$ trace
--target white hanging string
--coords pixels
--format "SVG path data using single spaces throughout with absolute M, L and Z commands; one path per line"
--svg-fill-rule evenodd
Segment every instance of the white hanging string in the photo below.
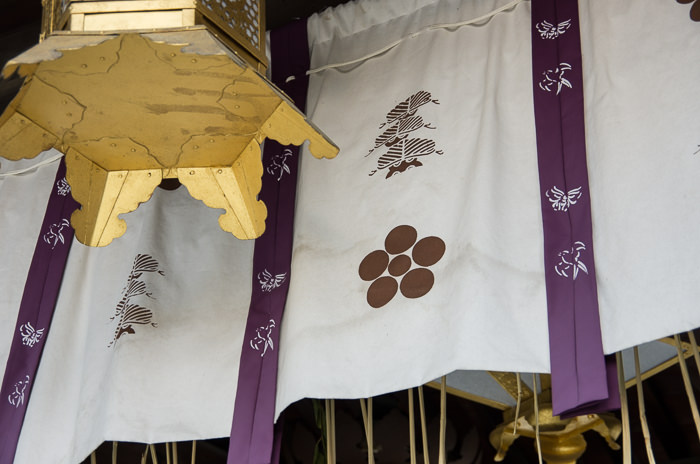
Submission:
M 648 424 L 646 417 L 644 400 L 640 365 L 639 360 L 638 347 L 634 346 L 635 372 L 640 420 L 648 458 L 650 464 L 655 464 L 655 461 L 651 445 L 650 434 Z
M 59 153 L 30 166 L 20 169 L 5 172 L 0 174 L 0 178 L 18 175 L 31 171 L 43 166 L 50 164 L 62 158 L 63 154 Z
M 173 458 L 173 462 L 174 464 L 178 464 L 177 441 L 172 443 Z
M 625 384 L 624 367 L 621 352 L 617 352 L 616 355 L 618 385 L 621 403 L 622 433 L 623 464 L 631 464 L 631 437 L 629 411 L 629 407 L 627 397 Z
M 112 464 L 117 464 L 117 449 L 118 443 L 117 441 L 113 441 L 112 444 Z
M 195 440 L 193 440 L 192 445 L 191 464 L 195 464 L 196 460 L 196 449 L 197 441 Z
M 307 75 L 321 72 L 329 69 L 343 67 L 362 62 L 382 54 L 395 47 L 406 40 L 414 38 L 426 32 L 442 29 L 456 29 L 467 25 L 471 25 L 488 22 L 492 18 L 501 13 L 512 9 L 525 0 L 514 0 L 505 5 L 479 17 L 454 23 L 438 24 L 431 25 L 412 33 L 397 40 L 377 50 L 355 59 L 338 63 L 329 64 L 307 71 Z

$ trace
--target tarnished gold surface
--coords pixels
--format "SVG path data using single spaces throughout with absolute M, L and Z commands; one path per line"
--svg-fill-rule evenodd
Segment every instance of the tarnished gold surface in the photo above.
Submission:
M 27 74 L 23 88 L 0 118 L 0 155 L 12 160 L 32 157 L 52 146 L 67 154 L 67 178 L 82 209 L 73 216 L 72 224 L 81 243 L 92 246 L 104 246 L 124 233 L 126 225 L 117 215 L 133 210 L 149 198 L 162 177 L 178 177 L 194 197 L 225 211 L 219 221 L 222 228 L 243 239 L 259 237 L 264 229 L 266 208 L 256 197 L 260 190 L 263 170 L 259 145 L 267 136 L 284 144 L 310 142 L 309 148 L 316 157 L 334 158 L 339 149 L 309 123 L 285 96 L 251 68 L 225 54 L 202 55 L 182 52 L 183 46 L 154 42 L 139 34 L 122 34 L 95 45 L 64 51 L 59 58 L 19 68 Z
M 263 71 L 267 66 L 265 42 L 264 0 L 42 0 L 44 11 L 42 22 L 42 39 L 56 31 L 70 31 L 76 33 L 94 33 L 136 31 L 204 26 L 231 46 L 256 69 Z
M 563 419 L 552 415 L 551 403 L 544 403 L 539 410 L 540 443 L 543 457 L 548 464 L 561 464 L 574 463 L 584 452 L 586 448 L 586 442 L 582 435 L 586 431 L 593 430 L 600 434 L 612 449 L 616 450 L 621 448 L 615 441 L 621 432 L 621 426 L 619 421 L 613 414 L 592 414 Z M 492 431 L 489 438 L 492 445 L 498 451 L 494 459 L 497 463 L 503 460 L 509 448 L 516 439 L 522 436 L 535 440 L 536 436 L 534 410 L 528 405 L 517 420 L 507 420 Z

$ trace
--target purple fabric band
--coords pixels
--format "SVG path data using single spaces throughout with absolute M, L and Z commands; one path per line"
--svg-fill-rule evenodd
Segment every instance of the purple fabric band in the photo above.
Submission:
M 79 206 L 73 199 L 65 179 L 65 163 L 61 159 L 31 263 L 21 302 L 14 334 L 0 392 L 0 460 L 0 464 L 11 464 L 14 458 L 31 391 L 53 315 L 74 232 L 69 223 L 70 216 Z
M 228 464 L 265 464 L 279 460 L 279 446 L 274 450 L 275 437 L 274 420 L 280 326 L 288 290 L 292 252 L 294 210 L 297 179 L 299 148 L 294 146 L 286 147 L 267 139 L 263 154 L 264 173 L 260 198 L 266 204 L 268 211 L 265 233 L 255 242 L 253 273 L 253 289 L 241 356 L 237 390 L 228 457 Z M 309 60 L 306 21 L 298 21 L 271 33 L 272 80 L 304 111 L 308 81 Z M 287 82 L 289 76 L 296 77 Z
M 532 0 L 533 87 L 539 171 L 544 232 L 544 252 L 550 343 L 550 355 L 552 379 L 553 411 L 554 415 L 570 412 L 579 414 L 602 408 L 612 408 L 619 403 L 615 376 L 608 378 L 601 337 L 593 250 L 591 212 L 586 157 L 582 66 L 577 0 Z

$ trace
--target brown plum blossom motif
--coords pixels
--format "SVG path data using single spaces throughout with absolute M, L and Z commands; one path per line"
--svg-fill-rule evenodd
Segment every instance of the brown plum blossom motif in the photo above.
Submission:
M 700 22 L 700 0 L 677 0 L 678 3 L 684 4 L 688 4 L 693 3 L 693 4 L 690 10 L 690 17 L 693 21 Z
M 117 305 L 114 316 L 109 319 L 112 321 L 117 319 L 117 324 L 113 338 L 107 347 L 113 347 L 122 335 L 135 333 L 134 325 L 145 325 L 149 324 L 153 327 L 157 327 L 157 323 L 153 322 L 153 312 L 149 309 L 133 302 L 134 298 L 144 295 L 149 298 L 153 299 L 152 293 L 147 292 L 146 283 L 140 279 L 144 273 L 150 273 L 155 272 L 163 276 L 165 275 L 163 271 L 159 269 L 159 264 L 152 256 L 145 254 L 138 254 L 135 258 L 131 271 L 126 284 L 122 291 L 122 298 Z
M 374 147 L 369 150 L 367 157 L 377 149 L 384 148 L 388 150 L 377 159 L 377 168 L 369 173 L 370 177 L 383 168 L 387 170 L 386 178 L 405 171 L 410 168 L 422 166 L 422 162 L 417 158 L 434 154 L 443 155 L 442 150 L 436 150 L 435 141 L 425 138 L 413 137 L 409 138 L 414 132 L 423 129 L 436 129 L 429 123 L 425 123 L 422 116 L 416 114 L 419 109 L 428 103 L 439 104 L 438 99 L 432 99 L 431 93 L 424 91 L 419 91 L 398 104 L 387 114 L 385 122 L 378 127 L 385 130 L 375 139 Z
M 367 293 L 367 302 L 374 308 L 379 308 L 390 302 L 399 290 L 404 297 L 414 299 L 426 295 L 431 289 L 434 283 L 434 273 L 427 268 L 437 263 L 444 255 L 446 247 L 443 240 L 434 236 L 425 237 L 419 240 L 416 229 L 408 225 L 399 225 L 389 232 L 385 240 L 384 249 L 371 251 L 360 263 L 358 272 L 361 279 L 372 282 Z

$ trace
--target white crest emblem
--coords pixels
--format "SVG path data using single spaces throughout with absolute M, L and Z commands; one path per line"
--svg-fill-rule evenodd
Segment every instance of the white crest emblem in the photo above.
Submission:
M 44 328 L 37 330 L 32 326 L 30 322 L 20 325 L 20 334 L 22 338 L 22 343 L 26 346 L 32 347 L 41 340 L 45 329 Z
M 281 285 L 286 279 L 286 273 L 277 274 L 273 276 L 266 268 L 264 271 L 257 276 L 263 292 L 270 292 Z
M 71 192 L 71 188 L 67 181 L 65 177 L 59 180 L 58 179 L 56 186 L 57 190 L 57 194 L 60 196 L 66 196 Z
M 550 92 L 552 91 L 554 86 L 556 86 L 556 93 L 558 96 L 561 91 L 562 87 L 572 88 L 571 82 L 564 77 L 564 73 L 573 68 L 567 63 L 560 63 L 559 66 L 554 69 L 550 69 L 542 73 L 544 77 L 539 83 L 539 87 L 543 90 Z
M 280 181 L 284 173 L 290 174 L 291 172 L 290 168 L 286 163 L 286 159 L 294 154 L 292 152 L 289 148 L 285 148 L 283 152 L 273 155 L 270 163 L 267 167 L 266 170 L 270 175 L 277 176 L 277 181 Z
M 571 249 L 572 250 L 564 250 L 559 253 L 560 261 L 555 267 L 556 274 L 567 278 L 571 275 L 575 281 L 580 270 L 587 274 L 588 274 L 587 268 L 580 258 L 581 251 L 586 249 L 584 242 L 577 241 Z
M 267 349 L 273 350 L 274 348 L 273 341 L 271 337 L 272 330 L 275 326 L 275 321 L 272 319 L 270 319 L 269 324 L 265 326 L 260 327 L 255 330 L 255 337 L 250 340 L 250 344 L 251 348 L 257 351 L 262 351 L 261 356 L 262 358 L 266 353 Z
M 567 20 L 559 23 L 555 26 L 547 21 L 543 21 L 536 24 L 536 28 L 540 34 L 541 38 L 546 39 L 556 39 L 567 31 L 571 24 L 571 19 Z
M 58 243 L 64 244 L 65 240 L 62 231 L 71 225 L 67 219 L 62 219 L 59 223 L 51 225 L 48 231 L 44 234 L 43 239 L 47 244 L 51 245 L 51 247 L 53 250 Z
M 8 396 L 8 400 L 11 405 L 18 408 L 25 402 L 25 391 L 30 381 L 29 375 L 25 375 L 25 380 L 21 380 L 15 383 L 12 391 Z
M 575 204 L 582 196 L 581 187 L 574 188 L 565 193 L 564 191 L 554 186 L 554 187 L 546 191 L 546 195 L 555 211 L 568 211 L 569 207 Z

